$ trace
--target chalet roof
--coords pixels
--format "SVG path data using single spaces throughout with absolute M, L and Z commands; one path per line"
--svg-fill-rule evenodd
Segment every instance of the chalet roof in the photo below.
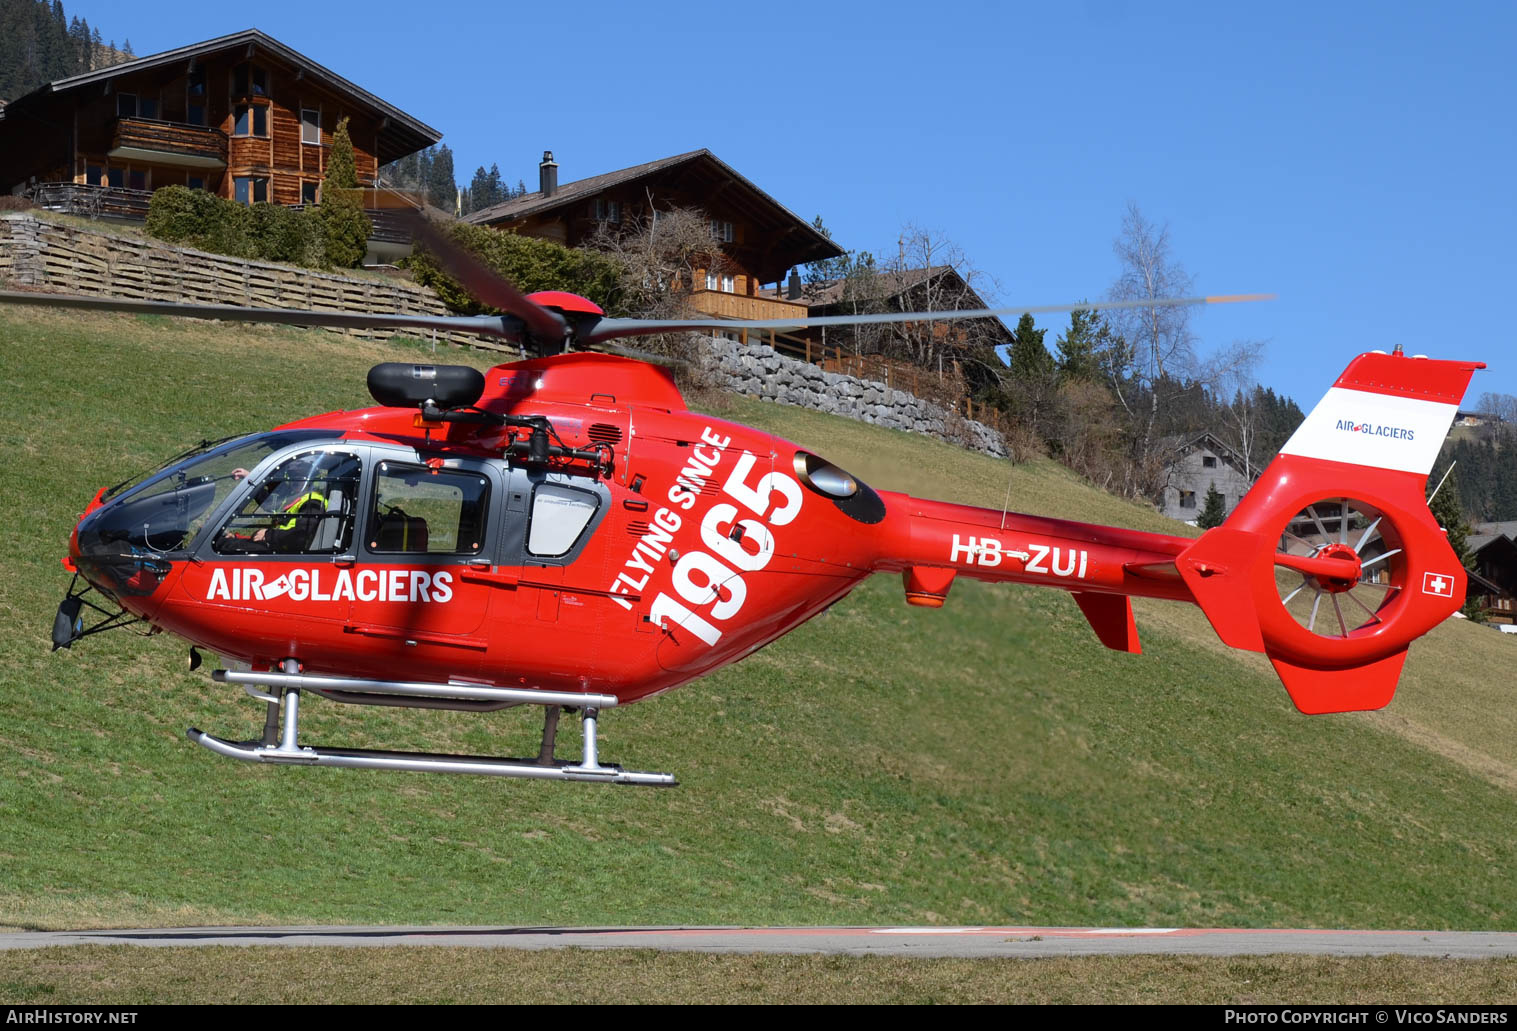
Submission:
M 1212 452 L 1241 473 L 1248 467 L 1241 454 L 1210 431 L 1204 431 L 1193 435 L 1174 435 L 1163 438 L 1164 449 L 1178 458 L 1199 447 L 1203 447 Z M 1254 470 L 1252 477 L 1256 478 L 1262 470 Z
M 1517 541 L 1517 521 L 1499 521 L 1477 524 L 1472 528 L 1477 534 L 1491 536 L 1504 535 Z
M 969 308 L 986 308 L 991 307 L 960 275 L 954 266 L 946 264 L 904 269 L 882 269 L 874 274 L 878 289 L 868 291 L 871 300 L 891 300 L 910 293 L 914 289 L 941 277 L 951 277 L 949 288 L 962 305 L 954 305 Z M 817 316 L 852 313 L 843 296 L 848 281 L 839 279 L 804 285 L 799 300 L 808 305 L 809 313 Z M 759 290 L 759 296 L 783 300 L 788 299 L 784 283 L 777 289 Z M 1009 335 L 1013 332 L 1000 317 L 987 317 L 995 319 Z
M 789 260 L 786 267 L 841 256 L 843 252 L 837 245 L 707 149 L 697 150 L 559 185 L 550 197 L 539 191 L 522 195 L 465 216 L 463 220 L 482 225 L 498 225 L 517 222 L 533 216 L 549 214 L 585 201 L 612 188 L 678 170 L 703 171 L 710 177 L 732 183 L 748 196 L 748 207 L 756 212 L 762 221 L 785 234 Z
M 894 298 L 939 277 L 952 277 L 955 289 L 962 289 L 975 306 L 983 307 L 987 306 L 975 291 L 966 283 L 952 265 L 936 265 L 928 267 L 897 269 L 882 269 L 875 274 L 874 280 L 879 289 L 873 292 L 875 296 L 884 299 Z M 820 282 L 803 287 L 801 299 L 814 308 L 841 303 L 847 281 L 839 279 Z M 764 291 L 772 295 L 776 291 Z
M 12 102 L 9 106 L 15 107 L 32 98 L 50 94 L 57 95 L 125 75 L 167 66 L 214 53 L 245 47 L 262 49 L 354 100 L 389 121 L 380 134 L 379 161 L 385 163 L 437 143 L 443 137 L 440 132 L 256 28 L 250 29 L 53 81 Z
M 1466 539 L 1466 546 L 1473 555 L 1477 556 L 1482 569 L 1490 575 L 1480 577 L 1486 584 L 1494 581 L 1500 585 L 1500 589 L 1510 594 L 1517 594 L 1517 541 L 1505 533 L 1470 534 Z M 1471 571 L 1470 576 L 1475 577 L 1477 572 Z

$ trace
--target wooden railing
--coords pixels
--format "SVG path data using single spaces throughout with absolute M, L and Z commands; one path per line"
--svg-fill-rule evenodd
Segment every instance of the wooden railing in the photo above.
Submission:
M 45 210 L 94 218 L 101 217 L 142 221 L 146 219 L 152 191 L 63 182 L 39 184 L 31 189 L 32 196 L 38 205 Z
M 406 214 L 392 209 L 381 209 L 365 208 L 364 212 L 370 222 L 369 240 L 411 244 L 413 237 Z M 293 210 L 302 211 L 307 205 L 290 205 Z
M 724 318 L 745 319 L 772 319 L 807 316 L 808 308 L 804 303 L 776 300 L 772 298 L 758 297 L 707 289 L 696 289 L 690 295 L 690 304 L 701 312 Z
M 228 155 L 228 140 L 226 134 L 216 128 L 184 123 L 129 117 L 117 118 L 113 136 L 113 149 L 132 148 L 163 154 L 167 163 L 173 163 L 173 156 L 192 157 L 226 166 Z

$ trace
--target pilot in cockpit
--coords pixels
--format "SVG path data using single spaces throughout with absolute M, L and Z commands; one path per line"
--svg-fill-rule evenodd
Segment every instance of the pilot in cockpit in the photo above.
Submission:
M 318 453 L 298 456 L 273 471 L 264 482 L 256 487 L 224 530 L 217 550 L 224 552 L 255 552 L 296 553 L 309 550 L 327 511 L 327 479 L 342 475 L 341 465 L 352 462 L 351 457 L 336 454 Z M 238 467 L 231 474 L 238 479 L 245 478 L 247 470 Z

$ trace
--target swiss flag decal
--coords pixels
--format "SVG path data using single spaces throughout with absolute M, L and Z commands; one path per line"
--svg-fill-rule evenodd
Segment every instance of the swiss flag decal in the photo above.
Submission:
M 1449 597 L 1453 596 L 1454 578 L 1450 575 L 1429 572 L 1424 574 L 1423 587 L 1423 592 L 1434 596 Z

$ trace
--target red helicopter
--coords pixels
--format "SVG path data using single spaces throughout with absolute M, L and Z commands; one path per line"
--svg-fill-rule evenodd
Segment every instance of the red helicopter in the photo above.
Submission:
M 522 295 L 443 239 L 427 239 L 474 295 L 508 314 L 461 318 L 283 311 L 3 292 L 6 302 L 297 324 L 471 328 L 534 347 L 542 356 L 479 372 L 466 366 L 376 365 L 367 378 L 378 408 L 330 413 L 193 449 L 146 476 L 97 493 L 73 532 L 65 565 L 76 574 L 53 626 L 54 647 L 136 620 L 189 640 L 234 662 L 211 675 L 267 703 L 262 737 L 236 743 L 190 728 L 189 739 L 225 756 L 250 761 L 672 786 L 675 777 L 600 762 L 595 739 L 599 712 L 669 690 L 752 653 L 827 609 L 875 572 L 900 575 L 908 605 L 942 607 L 956 577 L 1043 585 L 1070 592 L 1104 646 L 1139 653 L 1131 596 L 1197 603 L 1227 645 L 1267 653 L 1299 710 L 1309 714 L 1380 708 L 1390 701 L 1410 642 L 1452 614 L 1464 599 L 1465 573 L 1424 501 L 1427 476 L 1473 372 L 1483 364 L 1373 352 L 1356 357 L 1222 526 L 1194 539 L 942 503 L 874 489 L 819 456 L 759 430 L 688 411 L 666 368 L 619 355 L 567 350 L 670 329 L 790 328 L 794 322 L 608 319 L 595 304 L 569 293 Z M 299 704 L 304 692 L 339 702 L 487 712 L 528 703 L 546 707 L 538 757 L 510 759 L 312 747 L 299 742 Z M 553 756 L 561 709 L 581 712 L 584 747 L 577 762 Z M 932 319 L 1087 308 L 1086 304 L 931 315 Z M 925 319 L 922 314 L 810 319 L 810 323 Z M 86 628 L 86 607 L 104 618 Z

